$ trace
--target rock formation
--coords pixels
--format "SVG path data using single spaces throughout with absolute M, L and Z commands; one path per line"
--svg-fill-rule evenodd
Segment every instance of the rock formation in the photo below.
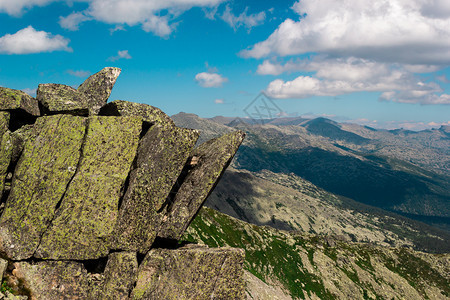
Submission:
M 199 133 L 195 130 L 176 127 L 171 119 L 157 108 L 148 105 L 123 101 L 106 102 L 121 70 L 117 68 L 106 68 L 87 79 L 78 89 L 58 84 L 40 84 L 35 99 L 22 92 L 0 87 L 0 257 L 0 273 L 3 277 L 1 298 L 15 299 L 240 299 L 244 297 L 242 266 L 245 254 L 241 249 L 227 248 L 211 249 L 204 246 L 179 243 L 180 238 L 215 186 L 243 140 L 244 132 L 237 131 L 206 142 L 195 148 Z

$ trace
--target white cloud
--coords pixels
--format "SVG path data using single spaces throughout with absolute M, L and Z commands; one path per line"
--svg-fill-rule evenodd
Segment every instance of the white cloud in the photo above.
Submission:
M 130 59 L 133 57 L 129 54 L 128 50 L 121 50 L 120 52 L 119 50 L 117 56 L 113 56 L 107 59 L 110 61 L 116 61 L 120 59 Z
M 224 99 L 215 99 L 214 102 L 216 104 L 223 104 L 224 103 Z
M 225 0 L 173 0 L 169 1 L 163 0 L 154 0 L 150 1 L 138 0 L 88 0 L 90 6 L 82 13 L 86 16 L 92 19 L 109 24 L 125 24 L 129 26 L 141 25 L 143 30 L 154 33 L 156 35 L 163 37 L 170 35 L 174 29 L 175 24 L 171 24 L 172 19 L 185 11 L 195 7 L 215 7 Z M 161 11 L 168 12 L 163 16 L 159 15 Z
M 446 122 L 426 122 L 406 120 L 390 121 L 385 121 L 371 120 L 363 118 L 358 119 L 347 119 L 344 123 L 353 123 L 366 126 L 369 126 L 373 128 L 386 129 L 390 130 L 402 128 L 408 130 L 419 131 L 427 129 L 438 128 L 444 125 L 450 125 L 450 121 Z
M 300 15 L 307 15 L 298 21 L 287 19 L 265 40 L 256 44 L 248 50 L 240 52 L 245 57 L 263 58 L 272 55 L 286 56 L 308 53 L 320 53 L 340 57 L 347 57 L 351 56 L 385 62 L 392 62 L 408 64 L 436 65 L 450 63 L 450 14 L 445 13 L 438 19 L 424 11 L 440 11 L 440 7 L 447 7 L 448 0 L 374 0 L 369 2 L 357 0 L 338 1 L 332 0 L 302 0 L 294 4 L 293 9 Z
M 20 16 L 24 11 L 25 10 L 30 8 L 34 6 L 44 6 L 52 2 L 54 2 L 57 0 L 0 0 L 0 12 L 5 12 L 10 15 L 15 16 Z
M 381 92 L 380 100 L 384 100 L 405 103 L 438 104 L 450 104 L 450 95 L 444 94 L 442 88 L 434 82 L 425 82 L 402 66 L 376 62 L 364 59 L 352 58 L 326 59 L 321 57 L 311 60 L 300 60 L 283 65 L 266 61 L 258 68 L 259 72 L 271 72 L 277 74 L 287 69 L 292 70 L 314 72 L 314 76 L 299 76 L 293 80 L 287 82 L 277 78 L 269 84 L 266 90 L 269 96 L 276 98 L 304 98 L 312 96 L 333 96 L 356 92 Z
M 156 35 L 162 37 L 163 37 L 167 36 L 171 34 L 174 28 L 174 25 L 169 25 L 169 21 L 167 17 L 151 16 L 142 24 L 142 29 L 147 32 L 152 32 Z
M 227 23 L 235 30 L 241 26 L 245 26 L 249 31 L 253 27 L 260 25 L 262 25 L 266 17 L 266 12 L 261 12 L 257 13 L 248 15 L 248 6 L 239 16 L 233 15 L 231 8 L 227 5 L 225 10 L 221 18 Z
M 196 82 L 197 81 L 200 86 L 208 88 L 215 87 L 221 87 L 223 83 L 227 82 L 229 80 L 228 79 L 219 74 L 215 73 L 203 72 L 202 73 L 198 73 L 195 77 Z
M 90 75 L 90 72 L 89 71 L 81 70 L 67 70 L 67 73 L 73 76 L 79 77 L 82 78 L 86 77 Z
M 74 31 L 78 30 L 81 23 L 92 19 L 84 14 L 85 13 L 79 12 L 75 12 L 65 17 L 60 17 L 59 23 L 61 27 L 69 30 Z
M 59 35 L 53 35 L 50 33 L 43 31 L 36 31 L 31 25 L 13 34 L 7 34 L 0 38 L 0 53 L 13 54 L 25 54 L 56 51 L 60 50 L 67 51 L 72 51 L 72 49 L 68 47 L 69 40 Z

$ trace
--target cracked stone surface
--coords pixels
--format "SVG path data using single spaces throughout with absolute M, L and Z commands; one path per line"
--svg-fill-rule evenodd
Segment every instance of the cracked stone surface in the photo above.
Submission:
M 65 193 L 60 207 L 49 228 L 42 237 L 41 243 L 35 254 L 36 257 L 48 259 L 95 259 L 107 255 L 112 232 L 118 215 L 118 205 L 121 195 L 121 190 L 124 185 L 136 153 L 143 119 L 136 117 L 112 117 L 98 116 L 89 118 L 88 125 L 80 162 L 75 174 Z
M 161 226 L 157 236 L 172 239 L 180 239 L 182 235 L 220 178 L 223 172 L 231 161 L 240 145 L 245 137 L 245 133 L 241 131 L 236 131 L 211 140 L 204 143 L 194 150 L 192 155 L 195 159 L 195 164 L 188 172 L 183 182 L 179 183 L 180 185 L 172 200 L 167 205 L 161 221 Z
M 124 250 L 137 251 L 144 254 L 149 250 L 155 238 L 158 227 L 157 212 L 168 196 L 191 152 L 198 137 L 198 132 L 194 130 L 172 127 L 152 126 L 141 141 L 138 151 L 135 169 L 131 170 L 129 186 L 122 203 L 114 235 L 116 239 L 113 247 Z
M 86 118 L 65 115 L 58 115 L 39 118 L 33 129 L 35 136 L 28 141 L 13 176 L 11 192 L 7 200 L 4 212 L 0 219 L 0 250 L 6 253 L 13 259 L 19 260 L 31 257 L 39 243 L 41 237 L 54 215 L 55 207 L 65 193 L 67 185 L 73 176 L 80 157 L 80 152 L 85 131 Z

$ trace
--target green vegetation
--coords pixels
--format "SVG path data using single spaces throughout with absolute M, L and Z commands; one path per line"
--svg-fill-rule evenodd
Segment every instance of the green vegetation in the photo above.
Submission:
M 383 299 L 386 295 L 401 296 L 402 291 L 397 289 L 403 282 L 396 279 L 402 277 L 409 283 L 408 290 L 414 290 L 425 299 L 429 298 L 428 294 L 431 287 L 437 287 L 443 296 L 449 294 L 449 279 L 438 268 L 422 259 L 412 250 L 401 248 L 385 248 L 367 244 L 346 242 L 327 237 L 315 235 L 301 235 L 290 232 L 277 230 L 270 227 L 252 225 L 235 219 L 209 208 L 203 208 L 192 223 L 183 237 L 185 241 L 203 243 L 211 247 L 231 246 L 245 249 L 246 253 L 244 268 L 268 284 L 272 282 L 279 282 L 295 298 L 302 299 L 316 295 L 322 299 L 344 298 L 342 294 L 351 293 L 355 290 L 361 292 L 360 297 L 366 299 Z M 396 274 L 388 278 L 379 270 L 388 270 Z M 438 259 L 443 255 L 422 254 L 427 255 L 432 259 Z M 357 295 L 349 294 L 348 297 L 357 297 Z M 363 278 L 361 272 L 365 272 Z

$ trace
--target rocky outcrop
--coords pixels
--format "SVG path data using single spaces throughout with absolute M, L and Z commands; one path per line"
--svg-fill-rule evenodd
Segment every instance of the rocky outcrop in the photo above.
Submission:
M 0 261 L 0 270 L 4 274 L 3 289 L 24 299 L 164 299 L 242 299 L 244 294 L 242 266 L 244 257 L 243 251 L 231 248 L 212 249 L 190 245 L 180 246 L 178 240 L 203 204 L 236 152 L 244 137 L 243 132 L 235 132 L 207 142 L 195 149 L 199 131 L 176 127 L 171 119 L 160 110 L 152 106 L 124 101 L 106 102 L 121 69 L 106 68 L 87 79 L 77 90 L 61 84 L 39 85 L 36 99 L 5 88 L 0 89 L 0 191 L 3 195 L 0 210 L 0 255 L 7 260 Z M 20 100 L 11 96 L 21 94 Z M 33 102 L 37 110 L 31 109 Z
M 243 282 L 241 277 L 237 278 L 235 274 L 241 272 L 240 269 L 243 263 L 244 253 L 242 249 L 230 248 L 208 248 L 204 246 L 192 245 L 188 245 L 176 250 L 158 249 L 154 249 L 149 251 L 139 268 L 139 276 L 131 298 L 136 299 L 210 299 L 243 299 L 244 295 Z M 212 266 L 220 266 L 219 268 L 211 267 Z
M 105 105 L 118 76 L 120 75 L 121 70 L 118 68 L 104 68 L 103 70 L 91 76 L 76 89 L 66 85 L 58 84 L 39 84 L 37 91 L 37 99 L 43 107 L 45 112 L 53 114 L 58 113 L 69 113 L 83 115 L 89 114 L 94 115 L 98 113 L 101 107 Z
M 35 116 L 39 116 L 40 112 L 38 104 L 38 101 L 22 91 L 10 89 L 11 88 L 0 87 L 0 110 L 4 111 L 19 110 L 23 111 L 31 115 Z

